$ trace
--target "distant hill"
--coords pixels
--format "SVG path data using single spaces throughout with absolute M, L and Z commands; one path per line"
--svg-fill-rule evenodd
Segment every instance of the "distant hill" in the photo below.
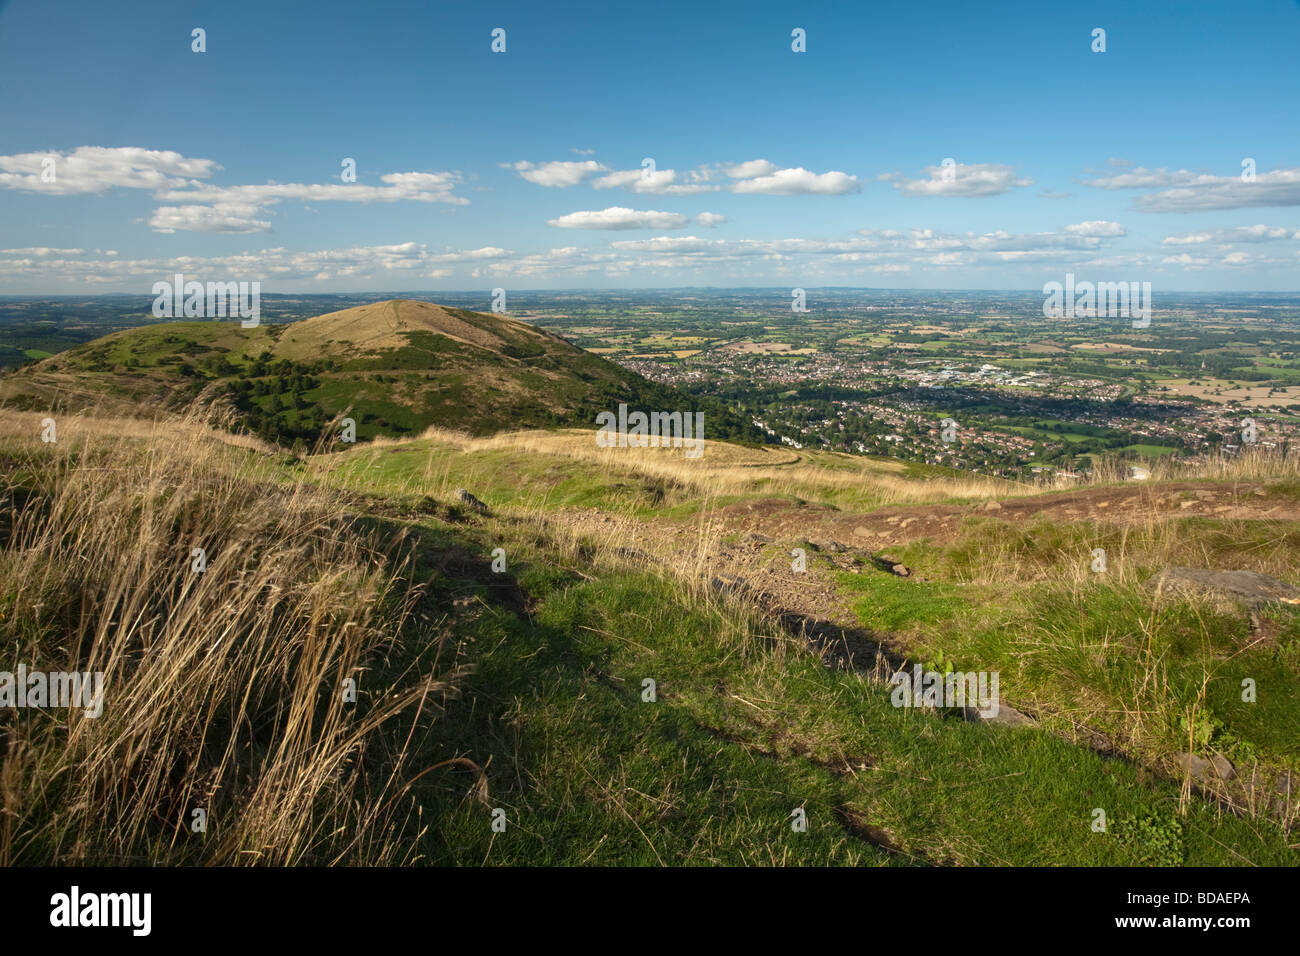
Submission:
M 416 434 L 433 425 L 477 435 L 518 428 L 556 425 L 593 426 L 596 414 L 621 402 L 646 410 L 705 410 L 709 438 L 755 438 L 750 429 L 721 407 L 699 402 L 673 388 L 659 385 L 545 331 L 504 316 L 454 309 L 420 301 L 395 299 L 334 312 L 293 323 L 245 329 L 233 320 L 164 323 L 111 334 L 28 366 L 0 381 L 0 402 L 30 409 L 110 408 L 120 411 L 218 404 L 233 410 L 236 425 L 272 442 L 314 444 L 334 417 L 347 410 L 357 424 L 357 438 Z

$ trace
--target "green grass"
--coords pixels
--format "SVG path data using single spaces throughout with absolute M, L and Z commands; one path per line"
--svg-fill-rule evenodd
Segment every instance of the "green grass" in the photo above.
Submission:
M 1126 446 L 1119 450 L 1122 452 L 1127 452 L 1151 458 L 1174 454 L 1179 449 L 1169 446 L 1160 445 L 1145 443 L 1140 443 Z
M 487 806 L 464 800 L 465 780 L 429 780 L 418 795 L 430 825 L 429 858 L 466 864 L 702 864 L 913 865 L 935 863 L 1050 865 L 1294 863 L 1282 837 L 1271 825 L 1219 817 L 1203 804 L 1176 820 L 1177 787 L 1144 779 L 1131 765 L 1106 759 L 1045 733 L 976 725 L 891 706 L 886 686 L 829 668 L 790 640 L 651 575 L 600 567 L 594 580 L 583 580 L 544 550 L 525 549 L 512 570 L 534 605 L 528 617 L 487 606 L 468 647 L 475 672 L 465 690 L 476 706 L 458 708 L 437 724 L 446 745 L 487 767 L 490 795 Z M 1108 833 L 1092 832 L 1092 811 L 1100 806 L 1112 823 Z M 492 833 L 490 808 L 506 810 L 506 832 Z M 807 833 L 791 830 L 791 811 L 806 811 Z M 657 681 L 657 701 L 641 699 L 646 677 Z
M 1173 751 L 1222 752 L 1238 763 L 1262 760 L 1274 767 L 1300 767 L 1300 610 L 1278 605 L 1266 615 L 1278 633 L 1275 641 L 1256 641 L 1247 612 L 1233 606 L 1188 599 L 1156 601 L 1144 582 L 1158 567 L 1141 565 L 1141 544 L 1116 527 L 1101 529 L 1085 522 L 1011 526 L 989 518 L 971 518 L 959 540 L 942 547 L 918 543 L 890 554 L 930 579 L 924 582 L 880 572 L 839 575 L 838 584 L 865 627 L 891 632 L 900 646 L 917 660 L 946 663 L 959 670 L 997 670 L 1001 675 L 1001 694 L 1011 702 L 1045 710 L 1049 726 L 1068 730 L 1073 719 L 1106 733 L 1136 754 L 1154 758 Z M 1212 556 L 1210 567 L 1239 567 L 1268 549 L 1300 549 L 1300 536 L 1258 522 L 1242 527 L 1204 519 L 1176 522 L 1172 530 L 1189 550 Z M 1106 548 L 1115 569 L 1106 575 L 1086 573 L 1092 548 Z M 1115 577 L 1127 545 L 1134 553 L 1133 579 Z M 1256 701 L 1242 700 L 1243 680 L 1255 681 Z
M 505 508 L 509 503 L 618 508 L 650 516 L 693 504 L 641 478 L 622 480 L 560 457 L 498 450 L 463 454 L 435 440 L 347 451 L 328 478 L 359 492 L 351 503 L 364 528 L 407 531 L 414 579 L 427 584 L 411 619 L 421 623 L 368 669 L 361 688 L 390 686 L 392 675 L 427 671 L 434 632 L 446 633 L 467 676 L 438 719 L 404 722 L 387 743 L 395 751 L 409 734 L 416 750 L 401 839 L 422 861 L 453 864 L 1134 865 L 1295 865 L 1287 834 L 1265 819 L 1238 819 L 1197 798 L 1181 810 L 1179 787 L 1124 759 L 1108 759 L 1046 731 L 970 724 L 953 715 L 893 707 L 887 684 L 831 667 L 757 610 L 591 546 L 551 540 L 543 527 Z M 1144 590 L 1101 579 L 1067 587 L 1068 570 L 1098 544 L 1122 559 L 1121 531 L 1067 523 L 1015 526 L 978 516 L 950 546 L 921 543 L 889 553 L 915 570 L 904 579 L 870 566 L 836 579 L 866 628 L 889 633 L 908 652 L 964 670 L 999 670 L 1007 701 L 1069 702 L 1107 732 L 1129 732 L 1122 708 L 1155 660 L 1161 678 L 1138 697 L 1149 720 L 1133 748 L 1173 747 L 1188 708 L 1201 747 L 1284 763 L 1296 760 L 1300 615 L 1271 611 L 1277 646 L 1237 653 L 1248 622 L 1239 614 L 1185 602 L 1171 604 L 1154 618 Z M 1179 535 L 1223 559 L 1272 549 L 1288 560 L 1300 541 L 1286 525 L 1236 527 L 1200 518 L 1177 523 Z M 469 486 L 497 511 L 484 519 L 427 498 L 421 483 Z M 312 471 L 311 463 L 256 456 L 269 482 Z M 1243 706 L 1235 689 L 1246 675 L 1258 682 L 1258 703 Z M 509 568 L 498 575 L 488 565 L 496 547 L 505 548 Z M 990 573 L 992 551 L 1016 573 Z M 1105 810 L 1108 831 L 1093 832 L 1094 810 Z M 505 832 L 492 831 L 493 809 L 505 810 Z M 791 829 L 794 810 L 806 813 L 807 832 Z M 655 681 L 657 700 L 642 699 L 646 679 Z M 0 611 L 19 598 L 3 594 Z M 228 449 L 240 461 L 255 453 Z

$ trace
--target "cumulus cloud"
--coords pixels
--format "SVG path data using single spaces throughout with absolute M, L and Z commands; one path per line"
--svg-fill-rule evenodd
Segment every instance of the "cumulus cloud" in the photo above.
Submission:
M 1189 212 L 1260 207 L 1280 207 L 1300 205 L 1300 166 L 1257 173 L 1254 179 L 1247 181 L 1239 175 L 1226 176 L 1177 170 L 1139 168 L 1120 175 L 1099 177 L 1084 183 L 1093 187 L 1110 190 L 1129 189 L 1156 189 L 1160 191 L 1140 196 L 1134 200 L 1134 208 L 1146 212 Z
M 708 173 L 703 170 L 694 170 L 687 174 L 680 174 L 674 169 L 644 168 L 614 171 L 593 181 L 593 186 L 598 189 L 621 188 L 638 193 L 672 195 L 687 195 L 715 191 L 719 188 L 707 182 Z
M 1245 242 L 1258 243 L 1289 239 L 1300 239 L 1300 231 L 1294 232 L 1287 228 L 1261 225 L 1214 229 L 1165 237 L 1161 244 L 1168 246 L 1180 246 Z
M 501 165 L 516 171 L 526 181 L 546 187 L 565 188 L 579 184 L 591 176 L 609 169 L 603 165 L 593 160 L 584 161 L 554 161 L 537 164 L 525 161 Z
M 525 180 L 546 186 L 566 187 L 588 181 L 597 189 L 622 189 L 639 194 L 662 195 L 691 195 L 725 190 L 742 194 L 792 195 L 840 195 L 861 190 L 857 177 L 838 171 L 815 173 L 801 167 L 782 168 L 763 158 L 718 166 L 704 165 L 685 172 L 670 168 L 658 168 L 649 164 L 633 169 L 610 169 L 594 161 L 560 161 L 541 163 L 520 162 L 503 165 L 519 172 Z M 733 181 L 724 185 L 716 182 L 719 173 Z
M 1123 237 L 1127 232 L 1121 224 L 1109 221 L 1091 221 L 1066 226 L 1057 232 L 1015 233 L 1001 230 L 981 234 L 969 233 L 942 233 L 927 229 L 913 229 L 905 234 L 892 231 L 860 230 L 859 235 L 876 242 L 918 250 L 955 250 L 994 254 L 1003 258 L 1026 258 L 1035 254 L 1056 255 L 1063 251 L 1091 251 L 1101 248 L 1104 239 Z
M 79 256 L 85 253 L 85 249 L 77 248 L 29 247 L 20 248 L 0 249 L 0 254 L 22 256 L 38 258 Z M 116 254 L 110 249 L 106 254 L 111 255 Z
M 1124 235 L 1123 226 L 1106 221 L 1093 221 L 1051 232 L 1021 234 L 999 231 L 982 234 L 944 233 L 929 229 L 897 230 L 861 230 L 853 237 L 838 239 L 720 240 L 691 236 L 622 240 L 610 244 L 616 251 L 637 254 L 645 265 L 665 267 L 760 260 L 770 262 L 821 260 L 829 264 L 865 264 L 876 272 L 889 265 L 891 272 L 915 267 L 1002 266 L 1012 263 L 1039 263 L 1066 266 L 1079 262 L 1081 254 L 1093 262 L 1106 240 Z M 1140 257 L 1127 257 L 1123 261 L 1133 265 Z
M 262 209 L 257 204 L 220 203 L 213 205 L 159 206 L 148 220 L 149 227 L 157 232 L 168 234 L 178 231 L 189 231 L 234 234 L 246 234 L 270 231 L 272 225 L 269 221 L 256 218 Z
M 803 194 L 826 195 L 840 195 L 860 191 L 861 185 L 858 178 L 840 171 L 832 171 L 820 174 L 814 173 L 801 167 L 783 168 L 765 159 L 760 158 L 732 164 L 723 164 L 720 169 L 726 176 L 737 181 L 727 187 L 730 191 L 743 194 L 793 195 Z
M 698 214 L 695 218 L 695 222 L 699 225 L 707 227 L 714 227 L 726 221 L 726 217 L 722 215 L 709 212 L 705 212 Z
M 739 179 L 748 179 L 756 177 L 770 175 L 780 168 L 765 159 L 757 159 L 735 164 L 723 166 L 723 172 L 729 177 Z
M 463 180 L 459 174 L 450 172 L 405 172 L 381 175 L 382 186 L 352 183 L 301 184 L 297 183 L 227 186 L 193 184 L 184 188 L 168 189 L 157 194 L 158 200 L 181 205 L 160 207 L 149 220 L 150 226 L 159 232 L 190 231 L 228 233 L 266 232 L 271 228 L 270 220 L 258 217 L 265 214 L 265 207 L 284 201 L 377 203 L 405 201 L 467 205 L 469 201 L 455 194 L 454 189 Z
M 1115 247 L 1126 234 L 1123 225 L 1106 219 L 1077 222 L 1044 232 L 949 232 L 931 229 L 863 229 L 856 233 L 829 237 L 728 239 L 706 238 L 706 227 L 722 220 L 716 213 L 684 214 L 619 207 L 572 213 L 551 221 L 556 228 L 604 230 L 656 229 L 644 238 L 616 238 L 586 247 L 572 246 L 518 252 L 496 245 L 461 248 L 433 248 L 414 242 L 302 252 L 273 247 L 214 257 L 115 258 L 108 254 L 50 247 L 19 247 L 0 251 L 0 285 L 44 291 L 52 286 L 148 291 L 154 281 L 181 271 L 200 280 L 259 280 L 272 283 L 352 282 L 356 288 L 411 288 L 416 276 L 465 283 L 461 288 L 524 278 L 573 281 L 591 275 L 607 281 L 667 277 L 682 285 L 699 278 L 800 285 L 820 276 L 840 285 L 858 275 L 976 271 L 982 274 L 1014 275 L 1031 285 L 1041 284 L 1042 276 L 1082 270 L 1255 269 L 1271 263 L 1224 248 L 1209 256 L 1171 255 L 1163 261 Z M 261 224 L 247 221 L 259 208 L 221 207 L 215 203 L 189 210 L 180 205 L 160 209 L 153 227 L 241 231 Z M 690 224 L 700 227 L 695 234 L 666 234 Z
M 453 190 L 462 180 L 458 174 L 447 172 L 429 173 L 408 172 L 386 174 L 380 177 L 383 187 L 355 183 L 304 184 L 298 183 L 229 186 L 225 187 L 202 184 L 187 188 L 166 190 L 158 195 L 159 200 L 174 202 L 224 203 L 263 206 L 285 200 L 358 202 L 363 203 L 407 201 L 432 202 L 466 205 L 469 201 L 453 194 Z
M 277 184 L 220 186 L 202 181 L 223 168 L 213 160 L 186 157 L 176 152 L 130 147 L 118 148 L 83 146 L 66 153 L 29 153 L 0 156 L 0 187 L 53 195 L 100 194 L 115 188 L 149 190 L 162 204 L 147 220 L 152 229 L 164 233 L 187 231 L 239 234 L 270 231 L 271 224 L 263 208 L 284 200 L 370 202 L 418 201 L 464 205 L 469 202 L 453 191 L 462 180 L 459 174 L 450 172 L 397 172 L 380 176 L 381 186 L 337 183 L 317 184 Z
M 1183 187 L 1213 184 L 1222 180 L 1222 177 L 1204 173 L 1193 173 L 1186 170 L 1170 171 L 1165 168 L 1153 170 L 1141 166 L 1128 172 L 1110 176 L 1101 176 L 1092 180 L 1084 181 L 1086 185 L 1112 190 L 1118 189 Z
M 857 177 L 838 171 L 817 174 L 801 167 L 778 169 L 763 159 L 740 164 L 732 169 L 748 175 L 738 177 L 731 173 L 738 181 L 729 187 L 732 192 L 744 194 L 788 195 L 841 195 L 860 191 L 861 186 Z
M 1167 256 L 1162 259 L 1162 263 L 1167 264 L 1181 265 L 1187 267 L 1202 267 L 1209 264 L 1209 260 L 1206 258 L 1194 257 L 1187 253 L 1182 253 L 1177 255 Z
M 211 160 L 186 157 L 177 152 L 128 147 L 119 148 L 83 146 L 68 152 L 38 152 L 0 156 L 0 187 L 53 195 L 98 194 L 116 188 L 157 190 L 182 184 L 188 179 L 205 178 L 223 167 Z
M 1002 194 L 1014 189 L 1034 185 L 1034 179 L 1017 177 L 1013 167 L 1003 164 L 955 164 L 928 166 L 923 171 L 928 178 L 920 179 L 909 179 L 898 173 L 884 173 L 878 179 L 893 183 L 895 189 L 908 196 L 984 197 Z
M 1074 235 L 1101 237 L 1118 237 L 1126 235 L 1125 227 L 1117 222 L 1102 220 L 1094 220 L 1065 226 L 1064 231 Z
M 616 230 L 637 229 L 668 229 L 681 228 L 688 224 L 688 218 L 682 214 L 650 210 L 637 210 L 618 206 L 596 211 L 576 211 L 548 221 L 548 225 L 559 228 Z

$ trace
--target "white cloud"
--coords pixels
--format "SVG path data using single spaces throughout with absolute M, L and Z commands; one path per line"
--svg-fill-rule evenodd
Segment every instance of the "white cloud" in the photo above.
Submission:
M 1103 189 L 1158 189 L 1163 190 L 1135 198 L 1134 208 L 1148 212 L 1187 212 L 1262 207 L 1280 207 L 1300 205 L 1300 166 L 1257 173 L 1253 181 L 1243 180 L 1240 175 L 1223 176 L 1179 170 L 1172 173 L 1166 169 L 1150 170 L 1140 168 L 1124 174 L 1094 179 L 1085 184 Z
M 272 227 L 262 208 L 283 200 L 369 202 L 417 201 L 464 205 L 469 201 L 453 193 L 462 176 L 452 172 L 398 172 L 380 176 L 381 186 L 337 183 L 317 184 L 279 184 L 220 186 L 198 181 L 223 168 L 212 160 L 186 157 L 177 152 L 128 147 L 117 148 L 82 146 L 68 153 L 27 153 L 0 157 L 0 187 L 57 195 L 98 194 L 116 188 L 150 190 L 163 205 L 154 210 L 148 221 L 153 230 L 170 234 L 179 230 L 239 234 L 267 231 Z M 53 182 L 46 182 L 46 161 L 52 159 Z
M 686 177 L 679 176 L 675 169 L 639 169 L 613 171 L 593 181 L 593 187 L 598 189 L 621 188 L 644 194 L 686 195 L 715 191 L 719 188 L 707 182 L 707 172 L 698 170 L 693 171 Z
M 284 200 L 357 202 L 362 203 L 408 201 L 433 202 L 466 205 L 468 200 L 454 195 L 453 190 L 461 181 L 459 174 L 447 172 L 431 173 L 407 172 L 386 174 L 380 177 L 383 186 L 338 183 L 308 184 L 295 183 L 233 186 L 225 187 L 201 184 L 185 189 L 170 189 L 158 195 L 159 200 L 170 202 L 230 203 L 263 206 Z
M 414 242 L 300 252 L 278 246 L 213 257 L 190 256 L 126 259 L 81 250 L 37 247 L 0 250 L 0 286 L 45 291 L 55 287 L 148 291 L 153 282 L 179 271 L 201 280 L 260 280 L 271 289 L 289 284 L 347 283 L 356 288 L 412 288 L 416 276 L 458 283 L 461 288 L 524 278 L 570 282 L 592 276 L 604 281 L 669 279 L 672 284 L 693 284 L 698 278 L 715 284 L 723 277 L 741 284 L 801 285 L 823 276 L 831 284 L 852 284 L 853 277 L 877 274 L 934 273 L 1012 276 L 1033 288 L 1049 277 L 1079 270 L 1160 271 L 1162 264 L 1145 253 L 1114 248 L 1125 235 L 1122 225 L 1104 219 L 1064 225 L 1048 232 L 1020 233 L 1004 231 L 950 233 L 931 229 L 866 229 L 854 234 L 821 238 L 725 239 L 651 233 L 644 237 L 521 252 L 494 245 L 465 248 L 433 248 Z M 701 234 L 716 214 L 683 215 L 678 213 L 615 207 L 603 210 L 579 212 L 551 221 L 558 228 L 671 230 L 695 224 Z M 215 204 L 188 211 L 174 206 L 154 225 L 164 228 L 242 229 L 241 217 L 257 209 L 220 209 Z M 1256 269 L 1280 263 L 1219 250 L 1214 256 L 1171 255 L 1162 262 L 1165 269 Z
M 925 167 L 926 179 L 909 179 L 897 173 L 880 175 L 879 180 L 892 182 L 895 188 L 905 195 L 917 196 L 980 197 L 1003 194 L 1015 188 L 1023 188 L 1034 184 L 1034 179 L 1018 177 L 1011 166 L 1003 164 L 965 164 L 958 163 L 947 166 L 940 165 Z
M 483 247 L 473 250 L 459 251 L 431 256 L 429 260 L 440 263 L 456 263 L 463 262 L 502 259 L 512 255 L 510 251 L 500 247 Z
M 536 164 L 525 162 L 504 165 L 519 172 L 527 180 L 545 186 L 572 186 L 589 179 L 595 189 L 622 189 L 639 194 L 660 195 L 695 195 L 724 189 L 741 194 L 796 195 L 804 194 L 839 195 L 859 191 L 860 183 L 856 177 L 837 171 L 818 174 L 802 168 L 782 169 L 764 158 L 720 166 L 721 173 L 735 181 L 725 186 L 714 183 L 719 167 L 702 166 L 684 173 L 671 168 L 646 167 L 613 171 L 593 161 L 581 162 L 561 161 Z
M 173 233 L 179 230 L 186 231 L 233 234 L 246 234 L 269 231 L 272 225 L 269 221 L 256 218 L 262 208 L 255 204 L 229 203 L 219 203 L 214 205 L 197 205 L 161 206 L 156 209 L 148 221 L 150 228 L 159 233 Z
M 382 186 L 351 183 L 302 184 L 298 183 L 226 186 L 199 184 L 163 191 L 155 198 L 180 205 L 160 207 L 149 220 L 150 226 L 159 232 L 190 231 L 236 233 L 264 232 L 271 228 L 270 221 L 258 217 L 265 214 L 264 207 L 286 200 L 309 202 L 349 202 L 368 203 L 405 201 L 467 205 L 469 201 L 454 194 L 454 188 L 463 180 L 459 174 L 450 172 L 405 172 L 381 175 Z
M 1165 264 L 1169 264 L 1180 265 L 1188 267 L 1202 267 L 1208 264 L 1209 260 L 1205 258 L 1194 257 L 1187 253 L 1183 253 L 1176 255 L 1164 257 L 1161 261 Z
M 81 146 L 68 153 L 40 152 L 0 156 L 0 187 L 57 195 L 96 194 L 116 188 L 157 190 L 183 184 L 187 179 L 206 178 L 221 167 L 212 160 L 185 157 L 176 152 L 151 150 L 135 147 L 118 148 Z M 45 182 L 47 168 L 52 171 L 53 182 Z M 50 167 L 46 161 L 53 159 Z
M 1104 189 L 1154 188 L 1183 187 L 1212 184 L 1221 181 L 1223 177 L 1202 173 L 1195 173 L 1185 170 L 1171 172 L 1164 168 L 1153 170 L 1141 166 L 1128 172 L 1110 176 L 1103 176 L 1093 180 L 1086 181 L 1084 184 Z
M 764 163 L 766 171 L 758 175 L 741 179 L 729 187 L 732 192 L 744 194 L 788 195 L 841 195 L 860 191 L 860 182 L 856 177 L 839 171 L 833 171 L 817 174 L 803 168 L 774 169 L 763 160 L 741 164 L 737 169 L 751 166 L 755 163 Z
M 714 227 L 726 221 L 726 217 L 722 215 L 709 212 L 702 212 L 695 217 L 695 222 L 699 225 L 707 227 Z
M 22 248 L 0 249 L 0 254 L 11 255 L 17 255 L 37 258 L 60 257 L 60 258 L 85 254 L 85 249 L 74 248 L 30 247 Z M 110 250 L 104 254 L 113 255 L 114 251 Z
M 748 179 L 760 176 L 766 176 L 778 171 L 778 167 L 765 159 L 757 159 L 736 164 L 723 166 L 723 172 L 729 177 L 739 179 Z
M 681 228 L 688 224 L 688 218 L 682 214 L 649 210 L 641 211 L 623 207 L 611 207 L 598 211 L 576 211 L 548 221 L 548 225 L 560 228 L 616 230 L 637 229 Z
M 502 165 L 518 172 L 521 177 L 532 183 L 546 187 L 565 188 L 579 184 L 588 178 L 601 172 L 607 171 L 608 167 L 592 160 L 584 161 L 554 161 L 537 164 L 525 161 Z
M 1066 226 L 1065 232 L 1076 235 L 1100 237 L 1120 237 L 1126 235 L 1125 227 L 1117 222 L 1102 220 L 1094 220 Z
M 1213 229 L 1192 233 L 1169 236 L 1162 240 L 1162 244 L 1168 246 L 1179 246 L 1244 242 L 1260 243 L 1291 238 L 1300 239 L 1300 232 L 1292 233 L 1290 229 L 1281 227 L 1271 227 L 1260 225 Z

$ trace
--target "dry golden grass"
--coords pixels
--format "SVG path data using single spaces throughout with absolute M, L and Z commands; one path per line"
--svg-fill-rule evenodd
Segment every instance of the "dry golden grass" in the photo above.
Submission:
M 1087 482 L 1061 480 L 1056 486 L 1062 488 L 1094 485 L 1155 483 L 1165 481 L 1274 481 L 1300 478 L 1300 449 L 1289 449 L 1285 454 L 1281 450 L 1258 447 L 1231 455 L 1220 453 L 1192 461 L 1163 456 L 1145 464 L 1150 476 L 1141 482 L 1135 482 L 1128 478 L 1128 463 L 1109 458 L 1094 467 Z
M 199 440 L 203 445 L 205 458 L 218 453 L 223 446 L 243 448 L 269 454 L 281 451 L 278 447 L 249 434 L 236 434 L 220 427 L 196 419 L 164 414 L 152 419 L 100 415 L 84 413 L 55 415 L 57 439 L 65 448 L 87 440 L 101 443 L 114 440 L 140 440 L 148 442 L 191 444 Z M 50 414 L 6 409 L 0 420 L 0 439 L 37 446 L 41 444 L 42 423 Z
M 276 355 L 301 360 L 316 358 L 324 351 L 337 351 L 340 342 L 350 342 L 350 349 L 366 353 L 401 348 L 409 343 L 404 334 L 412 332 L 433 332 L 463 343 L 495 350 L 506 344 L 500 337 L 470 324 L 433 303 L 411 300 L 388 300 L 333 312 L 296 322 L 289 326 L 274 349 Z
M 404 657 L 421 669 L 377 677 L 412 626 L 420 588 L 407 578 L 399 541 L 357 531 L 336 495 L 304 485 L 264 482 L 252 457 L 236 456 L 203 425 L 61 419 L 58 443 L 44 446 L 20 415 L 6 421 L 6 488 L 0 520 L 0 609 L 5 639 L 1 669 L 103 672 L 103 715 L 87 719 L 81 710 L 0 710 L 4 758 L 0 781 L 0 863 L 401 863 L 412 841 L 394 837 L 409 821 L 402 781 L 412 775 L 410 742 L 388 732 L 429 718 L 455 689 L 456 672 L 438 673 L 437 635 L 412 635 L 413 642 L 436 650 Z M 342 691 L 347 678 L 358 681 L 357 704 L 344 704 Z M 195 808 L 207 811 L 207 833 L 191 830 Z M 206 571 L 191 568 L 194 547 L 206 549 Z
M 797 497 L 805 500 L 868 507 L 886 504 L 922 504 L 954 499 L 983 499 L 1035 493 L 1038 488 L 1002 479 L 976 475 L 919 479 L 907 476 L 902 462 L 776 446 L 749 447 L 723 442 L 701 441 L 699 458 L 686 458 L 685 449 L 652 444 L 646 447 L 598 447 L 592 430 L 524 431 L 476 439 L 441 429 L 429 429 L 420 438 L 465 453 L 494 450 L 516 452 L 539 457 L 548 456 L 586 463 L 612 479 L 635 477 L 667 481 L 694 497 L 715 498 L 756 495 Z M 404 444 L 400 441 L 381 441 L 374 444 L 381 448 Z

